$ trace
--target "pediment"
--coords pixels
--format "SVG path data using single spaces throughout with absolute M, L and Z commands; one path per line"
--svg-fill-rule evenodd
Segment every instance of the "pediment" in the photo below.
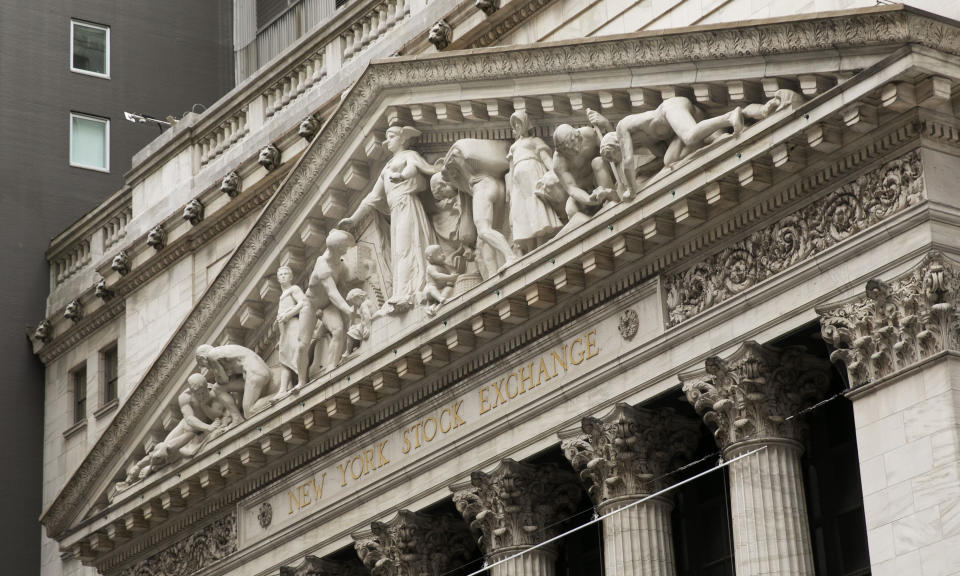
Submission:
M 696 248 L 704 243 L 692 236 L 705 221 L 760 201 L 762 195 L 799 178 L 806 169 L 830 170 L 830 154 L 874 129 L 890 133 L 891 147 L 908 137 L 910 121 L 892 121 L 915 106 L 922 91 L 930 108 L 952 115 L 950 96 L 932 74 L 946 74 L 927 48 L 904 48 L 911 41 L 943 52 L 960 53 L 960 35 L 941 33 L 948 25 L 907 11 L 882 10 L 830 17 L 691 30 L 671 35 L 636 34 L 601 40 L 490 49 L 413 58 L 395 58 L 372 63 L 326 122 L 244 239 L 42 519 L 50 534 L 72 545 L 135 520 L 135 533 L 191 505 L 188 490 L 210 493 L 279 455 L 291 453 L 319 432 L 353 424 L 351 418 L 446 364 L 451 353 L 470 355 L 475 347 L 494 359 L 491 338 L 523 324 L 571 292 L 612 275 L 618 266 L 639 266 L 648 253 L 656 255 L 637 276 L 649 277 L 692 250 L 671 243 L 682 236 Z M 115 490 L 130 464 L 144 458 L 174 429 L 181 416 L 177 408 L 188 376 L 198 370 L 194 353 L 199 345 L 242 344 L 264 360 L 277 386 L 279 330 L 274 322 L 281 292 L 274 278 L 280 264 L 289 265 L 302 288 L 315 261 L 328 249 L 325 238 L 341 219 L 355 212 L 394 155 L 381 144 L 391 126 L 414 126 L 420 134 L 410 147 L 429 165 L 443 160 L 451 146 L 470 138 L 501 154 L 512 142 L 510 115 L 522 109 L 532 118 L 533 133 L 553 149 L 556 126 L 589 127 L 587 108 L 602 112 L 614 126 L 627 115 L 653 110 L 670 98 L 683 97 L 709 119 L 768 102 L 785 89 L 799 98 L 747 119 L 742 132 L 717 139 L 636 188 L 636 194 L 589 212 L 584 223 L 501 268 L 477 270 L 481 277 L 441 306 L 420 306 L 374 319 L 357 352 L 317 371 L 299 393 L 281 399 L 216 436 L 202 439 L 191 456 L 170 458 L 123 491 Z M 398 291 L 386 214 L 420 226 L 416 217 L 388 211 L 370 212 L 353 224 L 355 245 L 343 252 L 344 269 L 336 278 L 339 290 L 362 289 L 372 310 L 383 308 Z M 426 197 L 425 215 L 434 231 L 456 229 Z M 884 86 L 903 82 L 904 94 L 888 103 L 882 99 Z M 490 170 L 504 177 L 499 164 Z M 464 181 L 487 176 L 476 172 Z

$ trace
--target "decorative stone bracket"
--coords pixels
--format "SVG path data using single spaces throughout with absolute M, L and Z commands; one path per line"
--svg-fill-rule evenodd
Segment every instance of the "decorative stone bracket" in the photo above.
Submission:
M 865 292 L 849 299 L 817 309 L 820 319 L 822 336 L 826 342 L 835 348 L 830 357 L 831 361 L 841 363 L 846 367 L 850 388 L 856 388 L 883 378 L 945 350 L 960 350 L 960 316 L 958 312 L 960 280 L 960 264 L 947 258 L 938 251 L 930 251 L 914 269 L 888 282 L 875 277 L 867 282 Z
M 725 359 L 715 356 L 705 359 L 705 370 L 679 375 L 686 397 L 713 432 L 719 446 L 725 450 L 740 442 L 762 439 L 799 439 L 798 422 L 788 418 L 819 398 L 826 392 L 829 380 L 829 364 L 806 352 L 805 347 L 795 346 L 781 349 L 747 340 L 735 353 Z

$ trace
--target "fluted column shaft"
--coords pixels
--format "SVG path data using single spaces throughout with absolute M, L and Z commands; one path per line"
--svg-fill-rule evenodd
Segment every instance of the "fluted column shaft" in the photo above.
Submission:
M 605 574 L 624 576 L 675 576 L 675 567 L 671 523 L 672 502 L 667 498 L 654 498 L 625 509 L 603 519 L 604 556 Z M 603 515 L 636 501 L 636 497 L 606 501 L 598 510 Z
M 556 556 L 552 549 L 546 548 L 541 548 L 530 550 L 525 547 L 517 547 L 513 549 L 509 548 L 501 550 L 497 555 L 490 557 L 491 562 L 496 562 L 498 558 L 505 558 L 526 550 L 523 554 L 490 568 L 491 576 L 554 576 Z
M 814 572 L 801 465 L 802 447 L 797 441 L 766 439 L 761 441 L 737 443 L 725 451 L 726 458 L 732 458 L 766 444 L 766 449 L 731 464 L 729 468 L 731 508 L 736 574 L 754 576 L 813 576 Z

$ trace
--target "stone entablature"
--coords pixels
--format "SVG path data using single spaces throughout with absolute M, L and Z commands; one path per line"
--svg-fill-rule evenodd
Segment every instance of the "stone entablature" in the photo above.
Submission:
M 864 292 L 841 302 L 818 308 L 823 339 L 835 349 L 831 354 L 830 359 L 845 366 L 850 388 L 855 389 L 882 381 L 927 359 L 947 351 L 960 352 L 960 263 L 937 251 L 931 251 L 913 269 L 889 281 L 877 277 L 868 281 Z
M 646 250 L 656 254 L 658 242 L 669 243 L 670 238 L 693 223 L 725 214 L 723 200 L 730 198 L 720 186 L 715 193 L 716 205 L 698 212 L 698 201 L 708 207 L 713 188 L 706 190 L 693 179 L 694 171 L 689 163 L 642 192 L 639 201 L 612 206 L 575 233 L 579 244 L 576 250 L 568 243 L 555 243 L 517 267 L 507 268 L 503 278 L 490 284 L 487 294 L 476 295 L 469 310 L 465 302 L 454 302 L 440 309 L 436 317 L 394 332 L 394 342 L 377 342 L 372 354 L 367 347 L 364 366 L 349 362 L 334 372 L 322 397 L 313 390 L 305 390 L 298 400 L 309 403 L 312 421 L 319 415 L 342 420 L 399 390 L 404 382 L 416 382 L 426 375 L 443 373 L 443 356 L 468 352 L 474 346 L 465 342 L 515 332 L 507 325 L 514 321 L 525 323 L 540 317 L 539 307 L 559 312 L 553 301 L 571 303 L 563 288 L 578 290 L 608 287 L 613 280 L 627 276 L 614 271 L 614 265 L 642 258 Z M 760 135 L 775 134 L 775 138 L 807 138 L 805 114 L 817 120 L 833 120 L 837 109 L 829 102 L 817 102 L 798 111 L 784 110 L 754 129 L 748 128 L 734 146 L 728 141 L 706 151 L 696 160 L 697 168 L 713 170 L 718 178 L 736 174 L 738 191 L 749 191 L 754 197 L 741 193 L 742 207 L 762 216 L 761 199 L 777 206 L 814 191 L 812 187 L 785 188 L 793 172 L 783 169 L 761 186 L 754 184 L 766 161 Z M 278 248 L 277 241 L 254 245 L 248 240 L 231 262 L 138 390 L 135 404 L 142 409 L 160 394 L 159 387 L 184 368 L 187 355 L 199 338 L 212 336 L 213 309 L 230 306 L 226 290 L 235 298 L 237 283 L 251 274 L 249 268 L 261 255 L 260 250 Z M 339 139 L 327 131 L 348 130 L 334 117 L 320 134 L 331 136 L 329 141 L 313 146 L 250 234 L 253 239 L 288 235 L 285 219 L 309 184 L 321 178 L 317 173 Z M 810 182 L 828 182 L 917 136 L 903 124 L 891 127 L 887 137 L 864 152 L 858 150 L 814 176 Z M 424 62 L 385 63 L 382 68 L 373 67 L 343 104 L 346 110 L 362 119 L 364 98 L 369 98 L 371 77 L 390 86 L 385 73 L 409 64 L 413 75 Z M 385 114 L 414 116 L 413 106 L 393 105 Z M 438 111 L 441 103 L 427 102 L 416 109 L 423 119 L 424 110 Z M 232 480 L 232 465 L 216 467 L 228 483 Z M 117 442 L 118 425 L 100 443 Z M 252 434 L 252 427 L 270 420 L 254 417 L 255 424 L 246 425 L 243 433 Z M 288 435 L 281 429 L 264 432 L 286 439 Z M 469 66 L 457 71 L 466 77 L 476 71 Z M 728 235 L 745 225 L 741 216 L 741 224 L 729 227 Z M 475 115 L 482 109 L 472 104 L 467 109 Z M 295 402 L 287 402 L 283 411 L 290 412 Z M 743 158 L 729 158 L 735 148 Z M 617 232 L 611 235 L 607 227 L 616 224 Z M 655 271 L 660 265 L 644 259 Z M 265 450 L 261 442 L 259 452 L 268 453 L 273 443 Z M 306 419 L 294 419 L 306 429 Z M 292 430 L 288 437 L 297 441 L 298 435 Z M 802 167 L 787 161 L 790 168 L 798 170 Z M 526 277 L 519 275 L 519 267 L 525 267 Z M 125 415 L 118 423 L 130 422 Z M 470 57 L 484 59 L 485 53 Z

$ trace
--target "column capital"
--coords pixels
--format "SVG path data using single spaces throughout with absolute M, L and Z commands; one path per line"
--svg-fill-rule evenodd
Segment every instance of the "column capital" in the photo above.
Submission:
M 488 556 L 506 548 L 530 546 L 554 535 L 555 530 L 549 527 L 573 512 L 582 495 L 582 487 L 575 474 L 553 465 L 532 465 L 504 458 L 495 470 L 488 473 L 480 471 L 473 472 L 469 483 L 452 486 L 454 503 L 479 539 L 482 549 Z
M 670 483 L 663 476 L 671 470 L 672 459 L 680 455 L 690 458 L 696 447 L 700 424 L 669 409 L 654 411 L 619 402 L 611 412 L 601 418 L 587 417 L 582 420 L 581 431 L 562 440 L 563 453 L 580 476 L 590 484 L 589 493 L 597 507 L 609 500 L 625 497 L 636 497 L 655 493 Z
M 372 522 L 370 531 L 352 535 L 358 555 L 365 568 L 377 576 L 439 576 L 469 559 L 471 550 L 475 549 L 469 532 L 460 520 L 452 516 L 432 516 L 401 509 L 390 522 Z
M 945 350 L 960 350 L 960 265 L 937 251 L 931 251 L 911 270 L 889 281 L 876 278 L 867 281 L 864 291 L 848 299 L 818 308 L 823 339 L 834 348 L 830 360 L 846 366 L 850 387 L 854 388 L 876 381 Z
M 725 450 L 740 442 L 769 439 L 799 439 L 800 433 L 797 421 L 787 418 L 823 396 L 829 384 L 829 363 L 810 354 L 801 346 L 778 348 L 748 341 L 726 359 L 715 356 L 706 359 L 704 370 L 679 375 L 685 396 L 712 430 L 719 446 Z
M 329 561 L 311 555 L 307 555 L 299 566 L 282 566 L 280 569 L 280 576 L 362 576 L 367 573 L 361 566 Z

